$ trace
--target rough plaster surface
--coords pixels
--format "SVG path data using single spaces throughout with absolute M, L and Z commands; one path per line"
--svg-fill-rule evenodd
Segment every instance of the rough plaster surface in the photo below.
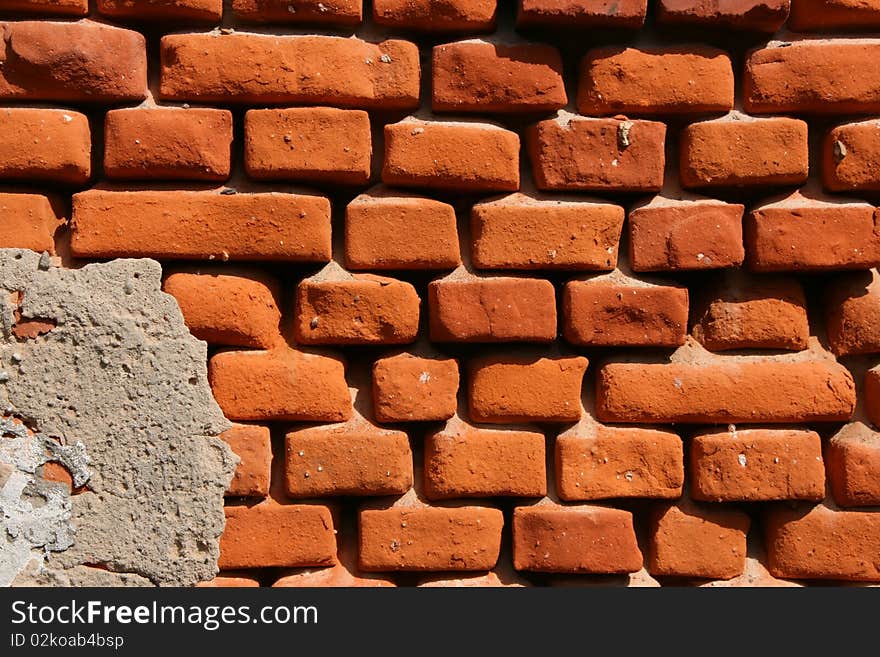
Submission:
M 219 537 L 224 527 L 223 496 L 238 460 L 225 443 L 214 437 L 230 426 L 211 395 L 206 373 L 206 344 L 190 336 L 175 300 L 160 291 L 161 267 L 149 259 L 111 261 L 72 269 L 54 268 L 48 258 L 27 250 L 0 249 L 0 410 L 4 419 L 0 425 L 0 585 L 190 585 L 215 576 Z M 40 467 L 49 460 L 65 464 L 81 491 L 71 496 L 66 485 L 42 480 Z M 34 338 L 17 338 L 12 332 L 17 310 L 22 322 L 31 319 L 54 321 L 56 327 Z

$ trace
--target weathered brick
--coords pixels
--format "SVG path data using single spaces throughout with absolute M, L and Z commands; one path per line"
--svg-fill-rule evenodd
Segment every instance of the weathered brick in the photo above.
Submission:
M 0 0 L 0 12 L 14 12 L 27 15 L 37 14 L 44 15 L 83 16 L 88 15 L 88 0 Z
M 249 110 L 245 116 L 244 157 L 245 168 L 249 177 L 261 180 L 297 180 L 354 185 L 363 185 L 370 179 L 372 148 L 369 115 L 364 111 L 320 107 L 280 109 Z
M 99 14 L 117 19 L 123 19 L 154 21 L 172 21 L 188 23 L 196 22 L 203 23 L 219 23 L 223 10 L 223 0 L 151 0 L 143 1 L 121 0 L 97 0 L 97 9 Z
M 631 210 L 628 216 L 630 265 L 634 271 L 686 271 L 727 268 L 741 265 L 745 256 L 742 229 L 743 205 L 726 203 L 712 199 L 678 199 L 656 196 L 649 202 Z
M 880 111 L 880 70 L 865 66 L 865 62 L 876 60 L 880 55 L 880 39 L 843 39 L 823 40 L 801 39 L 790 42 L 773 42 L 750 53 L 746 60 L 744 80 L 744 103 L 746 111 L 756 113 L 792 112 L 807 113 L 875 113 Z
M 271 437 L 269 428 L 265 426 L 238 424 L 219 435 L 241 459 L 233 478 L 226 492 L 227 496 L 264 498 L 269 495 L 269 491 L 272 457 Z
M 809 159 L 806 123 L 797 119 L 785 118 L 756 118 L 734 113 L 718 119 L 690 124 L 681 133 L 680 177 L 682 185 L 690 188 L 713 187 L 733 187 L 759 185 L 786 185 L 803 183 L 808 177 Z
M 198 583 L 196 586 L 200 588 L 256 588 L 260 586 L 259 581 L 253 578 L 248 577 L 232 576 L 220 574 L 213 579 L 208 581 Z
M 388 185 L 412 186 L 467 191 L 516 191 L 519 186 L 519 135 L 493 124 L 427 121 L 408 118 L 401 122 L 385 125 L 385 156 L 381 179 Z
M 824 302 L 826 334 L 830 350 L 839 356 L 880 353 L 880 285 L 880 277 L 874 269 L 869 272 L 860 272 L 837 278 L 827 288 Z
M 230 151 L 233 139 L 232 115 L 230 111 L 198 108 L 183 109 L 163 108 L 136 108 L 113 110 L 106 113 L 104 136 L 104 173 L 108 178 L 122 180 L 194 180 L 217 181 L 227 180 L 230 173 Z
M 139 33 L 90 21 L 66 22 L 23 21 L 0 23 L 5 54 L 0 69 L 0 100 L 35 100 L 88 103 L 109 103 L 144 100 L 147 91 L 145 38 Z
M 346 207 L 345 230 L 345 263 L 347 268 L 354 270 L 453 269 L 461 263 L 455 209 L 450 205 L 433 199 L 378 187 L 358 196 Z
M 236 19 L 243 22 L 262 23 L 299 23 L 357 25 L 363 20 L 363 0 L 232 0 L 232 9 Z
M 828 477 L 832 494 L 836 504 L 843 507 L 864 506 L 880 506 L 880 434 L 859 421 L 846 425 L 827 442 L 825 453 Z
M 270 351 L 222 351 L 211 357 L 208 366 L 209 379 L 214 396 L 227 418 L 234 420 L 254 421 L 279 420 L 336 422 L 348 419 L 352 413 L 350 393 L 345 380 L 343 364 L 337 359 L 285 349 L 278 349 Z
M 405 344 L 415 341 L 419 325 L 419 298 L 412 284 L 394 279 L 366 274 L 353 275 L 341 271 L 334 273 L 320 273 L 314 277 L 302 280 L 296 287 L 295 332 L 297 340 L 304 344 Z
M 688 290 L 684 287 L 669 285 L 655 285 L 620 275 L 611 274 L 581 281 L 570 281 L 565 286 L 563 296 L 563 330 L 566 340 L 576 345 L 603 346 L 677 346 L 685 343 L 688 320 Z
M 615 118 L 590 118 L 561 113 L 558 118 L 542 121 L 527 130 L 526 141 L 536 185 L 540 190 L 562 190 L 640 192 L 659 191 L 662 185 L 665 162 L 665 124 L 651 121 L 633 121 Z
M 551 46 L 534 44 L 502 45 L 476 40 L 471 40 L 436 46 L 433 50 L 432 79 L 432 111 L 513 113 L 520 112 L 540 112 L 560 109 L 568 103 L 562 76 L 563 65 L 559 51 Z
M 697 26 L 772 33 L 777 31 L 785 23 L 792 0 L 660 0 L 657 6 L 657 20 L 659 24 Z
M 750 267 L 756 271 L 810 271 L 866 269 L 880 265 L 880 230 L 874 207 L 866 203 L 833 199 L 826 201 L 796 192 L 781 200 L 758 205 L 746 216 L 744 230 L 747 258 Z
M 828 132 L 823 144 L 822 177 L 825 188 L 832 191 L 880 191 L 880 120 L 871 120 L 837 126 Z
M 303 103 L 350 107 L 393 109 L 413 108 L 418 105 L 420 71 L 417 47 L 408 41 L 390 40 L 376 44 L 353 38 L 322 36 L 243 34 L 212 34 L 171 34 L 161 38 L 161 79 L 160 94 L 162 99 L 236 103 Z
M 0 152 L 0 179 L 27 181 L 43 181 L 78 185 L 86 182 L 91 174 L 91 136 L 87 117 L 77 112 L 64 110 L 19 108 L 5 108 L 0 111 L 0 136 L 3 142 L 3 148 Z
M 585 28 L 615 28 L 638 29 L 644 23 L 647 11 L 647 0 L 623 0 L 619 2 L 612 0 L 520 0 L 518 6 L 517 25 L 524 27 L 540 27 L 580 29 Z
M 472 257 L 474 266 L 481 269 L 564 270 L 612 270 L 617 264 L 618 246 L 624 218 L 624 208 L 614 204 L 573 197 L 515 193 L 498 199 L 478 202 L 472 207 L 471 228 L 473 242 Z
M 522 354 L 486 356 L 469 362 L 469 403 L 470 419 L 476 422 L 497 423 L 526 422 L 565 422 L 576 421 L 581 415 L 580 397 L 583 378 L 589 361 L 581 356 L 564 357 L 560 356 L 535 357 Z
M 510 573 L 497 569 L 484 574 L 465 575 L 457 577 L 444 574 L 429 576 L 421 579 L 416 586 L 426 588 L 481 588 L 522 587 L 529 586 L 528 582 L 516 575 L 515 571 Z
M 329 567 L 298 569 L 294 571 L 289 571 L 274 582 L 273 588 L 329 587 L 335 588 L 393 587 L 397 585 L 390 579 L 382 575 L 362 572 L 357 565 L 356 527 L 349 531 L 349 527 L 345 526 L 339 529 L 338 540 L 337 564 Z
M 431 282 L 428 287 L 430 330 L 431 340 L 443 342 L 551 342 L 557 335 L 555 291 L 550 281 L 540 279 L 505 277 L 479 278 L 455 272 L 448 277 Z
M 695 114 L 727 111 L 733 108 L 734 94 L 734 78 L 731 61 L 726 52 L 705 46 L 682 46 L 655 48 L 623 48 L 616 45 L 590 50 L 581 62 L 577 108 L 582 115 L 594 115 L 632 114 L 637 115 Z
M 458 362 L 454 359 L 426 358 L 406 353 L 380 359 L 375 362 L 372 369 L 375 418 L 381 422 L 437 421 L 449 419 L 456 413 L 459 382 Z
M 270 348 L 284 343 L 280 330 L 281 312 L 279 308 L 280 286 L 276 278 L 261 272 L 213 268 L 208 271 L 201 270 L 176 272 L 167 276 L 163 283 L 163 291 L 175 297 L 188 328 L 194 336 L 211 344 L 239 346 L 258 348 Z
M 699 434 L 692 439 L 690 453 L 691 494 L 694 499 L 712 502 L 787 500 L 821 500 L 825 493 L 825 476 L 820 436 L 813 431 L 753 429 L 734 431 Z
M 850 30 L 863 32 L 880 28 L 880 2 L 876 0 L 793 0 L 789 22 L 789 26 L 792 30 L 800 32 L 830 32 Z
M 561 505 L 547 501 L 528 507 L 515 507 L 513 515 L 513 559 L 516 570 L 557 573 L 587 573 L 606 574 L 635 572 L 642 568 L 642 555 L 637 544 L 632 515 L 629 511 L 593 505 Z
M 862 399 L 866 414 L 875 427 L 880 427 L 880 366 L 868 370 L 864 373 Z
M 330 203 L 325 197 L 307 194 L 265 193 L 225 193 L 221 191 L 111 191 L 96 189 L 74 195 L 71 251 L 77 257 L 150 257 L 174 259 L 278 260 L 304 262 L 328 262 L 331 254 L 330 231 Z
M 497 0 L 429 0 L 373 0 L 373 18 L 376 23 L 401 28 L 431 32 L 488 31 L 494 29 L 496 21 Z
M 55 253 L 54 235 L 56 231 L 65 222 L 58 200 L 41 194 L 19 193 L 0 193 L 0 248 L 25 248 L 40 252 Z

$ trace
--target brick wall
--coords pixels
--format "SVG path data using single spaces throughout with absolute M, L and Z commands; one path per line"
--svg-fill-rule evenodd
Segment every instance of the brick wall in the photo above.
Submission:
M 235 427 L 223 435 L 242 460 L 228 493 L 217 585 L 456 586 L 625 584 L 793 585 L 822 580 L 880 582 L 880 393 L 880 209 L 880 2 L 835 0 L 591 1 L 391 0 L 0 0 L 0 136 L 0 246 L 49 251 L 69 266 L 120 257 L 155 257 L 192 333 L 210 344 L 208 370 L 215 398 Z

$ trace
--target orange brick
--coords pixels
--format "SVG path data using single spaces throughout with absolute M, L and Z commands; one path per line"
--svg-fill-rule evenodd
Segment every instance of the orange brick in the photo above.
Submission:
M 425 588 L 485 588 L 518 587 L 530 586 L 528 582 L 514 574 L 509 574 L 505 572 L 501 572 L 497 569 L 484 574 L 465 575 L 458 577 L 441 574 L 422 578 L 416 586 Z
M 91 136 L 87 117 L 77 112 L 64 110 L 19 108 L 5 108 L 0 111 L 0 133 L 4 146 L 0 154 L 0 179 L 53 182 L 71 184 L 84 184 L 91 176 Z
M 873 270 L 868 272 L 860 272 L 837 278 L 828 286 L 824 302 L 826 333 L 830 350 L 839 356 L 880 353 L 880 326 L 877 321 L 880 310 L 880 276 Z
M 455 210 L 451 205 L 428 198 L 380 188 L 376 188 L 355 198 L 346 208 L 345 231 L 345 266 L 353 270 L 376 269 L 382 270 L 425 269 L 452 269 L 461 263 Z
M 635 572 L 642 568 L 642 555 L 637 544 L 632 514 L 624 510 L 592 505 L 560 505 L 547 502 L 528 507 L 515 507 L 513 515 L 513 553 L 514 567 L 518 570 L 557 573 L 584 573 L 607 574 Z
M 789 25 L 792 30 L 800 32 L 831 32 L 851 30 L 861 32 L 880 29 L 880 2 L 876 0 L 793 0 Z
M 541 269 L 612 270 L 617 263 L 618 247 L 624 217 L 624 208 L 613 204 L 568 197 L 550 197 L 539 194 L 526 194 L 516 193 L 494 200 L 478 202 L 472 207 L 471 228 L 473 239 L 472 257 L 474 266 L 484 269 Z
M 29 15 L 33 14 L 48 15 L 84 16 L 88 14 L 88 0 L 0 0 L 0 11 L 7 12 L 14 12 Z
M 657 196 L 648 203 L 637 207 L 629 212 L 629 247 L 630 263 L 634 271 L 686 271 L 740 267 L 744 258 L 742 223 L 744 205 L 726 203 L 710 199 L 677 199 Z
M 436 122 L 408 118 L 403 121 L 385 126 L 385 156 L 381 180 L 389 185 L 424 187 L 465 191 L 516 191 L 519 186 L 519 138 L 517 134 L 490 123 Z
M 711 579 L 730 579 L 743 573 L 746 559 L 746 537 L 750 527 L 750 517 L 743 512 L 691 504 L 686 501 L 675 505 L 666 505 L 657 509 L 651 514 L 649 534 L 649 546 L 646 564 L 648 572 L 655 576 L 693 577 Z
M 558 118 L 542 121 L 528 128 L 526 135 L 527 150 L 531 160 L 536 186 L 542 190 L 565 190 L 639 192 L 659 191 L 662 185 L 665 162 L 665 124 L 651 121 L 632 121 L 614 118 L 590 118 L 561 113 Z
M 363 8 L 361 0 L 232 0 L 232 8 L 236 19 L 243 22 L 262 23 L 299 23 L 357 25 L 362 21 Z
M 773 33 L 780 29 L 785 22 L 789 12 L 790 0 L 739 0 L 735 2 L 726 2 L 722 0 L 659 0 L 657 7 L 657 21 L 662 25 L 701 26 L 701 27 Z
M 806 122 L 788 118 L 768 118 L 758 119 L 735 113 L 722 118 L 690 124 L 682 130 L 680 172 L 682 185 L 689 188 L 800 184 L 807 179 L 809 164 Z
M 245 115 L 244 161 L 248 177 L 261 180 L 297 180 L 354 185 L 364 185 L 370 178 L 372 149 L 369 114 L 361 110 L 345 110 L 322 108 L 305 108 L 250 110 Z
M 330 202 L 324 197 L 315 195 L 275 193 L 225 193 L 217 191 L 109 191 L 95 189 L 76 194 L 73 199 L 73 230 L 70 249 L 75 257 L 149 257 L 179 259 L 279 260 L 305 262 L 327 262 L 330 258 Z
M 339 532 L 337 563 L 330 567 L 301 569 L 294 571 L 289 571 L 274 582 L 273 588 L 294 588 L 310 587 L 335 588 L 394 587 L 395 583 L 390 579 L 381 575 L 361 572 L 357 566 L 356 528 L 342 527 Z
M 563 107 L 568 103 L 562 76 L 562 60 L 558 50 L 552 46 L 534 44 L 500 45 L 478 40 L 471 40 L 435 46 L 433 50 L 432 109 L 436 112 L 483 112 L 506 113 L 552 111 Z
M 479 278 L 453 273 L 450 277 L 431 282 L 428 287 L 431 340 L 443 342 L 507 342 L 516 341 L 549 342 L 556 338 L 555 290 L 549 281 L 537 279 L 505 277 Z
M 727 111 L 733 108 L 734 94 L 734 79 L 731 61 L 726 52 L 705 46 L 681 46 L 657 48 L 622 48 L 617 45 L 590 50 L 581 62 L 577 108 L 581 114 L 594 116 L 620 114 L 648 115 L 667 114 L 695 114 Z
M 880 191 L 880 119 L 839 125 L 828 132 L 823 145 L 822 175 L 825 188 L 834 191 Z
M 186 110 L 175 108 L 131 108 L 108 111 L 105 118 L 104 144 L 104 173 L 109 178 L 123 180 L 151 180 L 156 179 L 221 181 L 227 179 L 230 173 L 230 150 L 233 138 L 232 113 L 225 110 L 191 108 Z
M 214 579 L 198 583 L 196 586 L 200 588 L 253 588 L 261 586 L 256 579 L 246 577 L 217 575 Z
M 829 481 L 834 500 L 840 506 L 846 507 L 859 506 L 880 506 L 880 435 L 861 422 L 856 422 L 846 425 L 828 441 L 825 453 Z
M 297 340 L 304 344 L 406 344 L 414 341 L 418 333 L 420 300 L 412 284 L 394 279 L 365 274 L 355 276 L 340 271 L 338 276 L 331 273 L 301 280 L 296 289 L 296 318 L 295 331 Z
M 520 354 L 510 355 L 486 356 L 469 362 L 469 397 L 470 419 L 476 422 L 500 423 L 517 422 L 563 422 L 576 421 L 581 415 L 580 397 L 583 378 L 589 361 L 581 356 L 564 357 L 558 356 L 538 357 Z
M 97 0 L 97 7 L 98 13 L 112 18 L 138 20 L 216 23 L 220 21 L 223 9 L 223 0 L 148 0 L 144 3 L 130 0 Z
M 364 108 L 407 109 L 418 105 L 420 71 L 417 47 L 408 41 L 390 40 L 375 44 L 355 38 L 324 36 L 241 34 L 212 34 L 171 34 L 161 38 L 161 97 L 166 100 L 187 100 L 203 102 L 250 103 L 302 103 Z M 290 62 L 282 68 L 278 62 Z
M 222 351 L 209 359 L 209 379 L 214 396 L 227 418 L 234 420 L 288 420 L 334 422 L 348 419 L 351 415 L 351 401 L 342 363 L 334 358 L 308 354 L 286 349 L 279 349 L 271 351 Z
M 336 562 L 336 542 L 332 517 L 328 507 L 321 505 L 282 505 L 269 499 L 254 506 L 226 506 L 226 526 L 220 541 L 219 568 L 224 569 L 317 566 L 330 566 Z
M 863 380 L 863 402 L 867 416 L 875 427 L 880 427 L 880 367 L 876 367 L 866 371 Z
M 64 222 L 58 202 L 47 196 L 37 194 L 17 193 L 0 193 L 0 248 L 25 248 L 40 252 L 46 251 L 51 254 L 55 252 L 54 239 L 55 232 Z
M 604 28 L 615 28 L 638 29 L 644 23 L 647 11 L 648 0 L 623 0 L 619 2 L 612 0 L 519 0 L 518 6 L 517 25 L 523 27 L 541 27 L 561 29 Z
M 570 281 L 565 286 L 563 297 L 563 329 L 566 339 L 573 344 L 596 346 L 676 346 L 684 343 L 687 331 L 688 315 L 688 288 L 669 285 L 655 285 L 613 274 L 582 281 Z
M 0 32 L 3 36 L 5 56 L 0 72 L 0 100 L 35 100 L 90 103 L 110 103 L 144 100 L 147 92 L 147 70 L 145 38 L 136 32 L 86 20 L 74 22 L 56 22 L 28 21 L 0 23 Z
M 560 498 L 566 501 L 581 501 L 623 498 L 676 498 L 681 496 L 684 477 L 683 450 L 681 437 L 673 433 L 646 429 L 597 426 L 585 427 L 577 425 L 557 436 L 555 448 L 555 466 L 557 489 Z
M 383 422 L 439 421 L 452 417 L 456 411 L 459 380 L 458 362 L 454 359 L 423 358 L 407 353 L 377 360 L 373 366 L 373 391 L 376 420 Z
M 262 273 L 221 269 L 215 269 L 208 271 L 188 272 L 176 272 L 165 277 L 162 290 L 175 297 L 190 331 L 194 336 L 211 344 L 241 346 L 257 348 L 268 348 L 284 343 L 280 332 L 281 312 L 278 305 L 280 285 L 274 277 Z
M 220 436 L 241 459 L 233 478 L 226 492 L 227 496 L 266 498 L 269 494 L 269 490 L 272 456 L 270 429 L 266 426 L 246 425 L 239 424 L 224 432 Z
M 825 476 L 820 436 L 812 431 L 754 429 L 700 434 L 692 439 L 690 453 L 691 493 L 693 499 L 716 502 L 787 500 L 822 500 L 825 492 Z
M 490 31 L 495 28 L 497 0 L 444 0 L 440 3 L 430 0 L 373 0 L 373 19 L 377 24 L 415 30 L 435 32 L 482 31 Z

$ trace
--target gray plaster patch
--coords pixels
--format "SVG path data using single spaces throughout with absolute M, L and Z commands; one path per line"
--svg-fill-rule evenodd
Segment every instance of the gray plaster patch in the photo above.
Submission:
M 0 584 L 141 584 L 190 585 L 215 576 L 219 537 L 224 527 L 223 496 L 238 460 L 225 443 L 214 437 L 230 426 L 211 395 L 206 372 L 206 344 L 190 336 L 174 298 L 161 292 L 161 267 L 149 259 L 119 260 L 71 269 L 41 267 L 40 255 L 30 251 L 4 249 L 0 251 L 0 373 L 0 415 L 21 419 L 25 425 L 4 421 L 5 436 L 0 437 L 0 463 L 7 464 L 0 505 Z M 44 335 L 20 341 L 11 333 L 17 308 L 22 318 L 53 319 L 57 326 Z M 37 470 L 44 461 L 59 461 L 85 491 L 71 496 L 65 486 L 44 481 Z

